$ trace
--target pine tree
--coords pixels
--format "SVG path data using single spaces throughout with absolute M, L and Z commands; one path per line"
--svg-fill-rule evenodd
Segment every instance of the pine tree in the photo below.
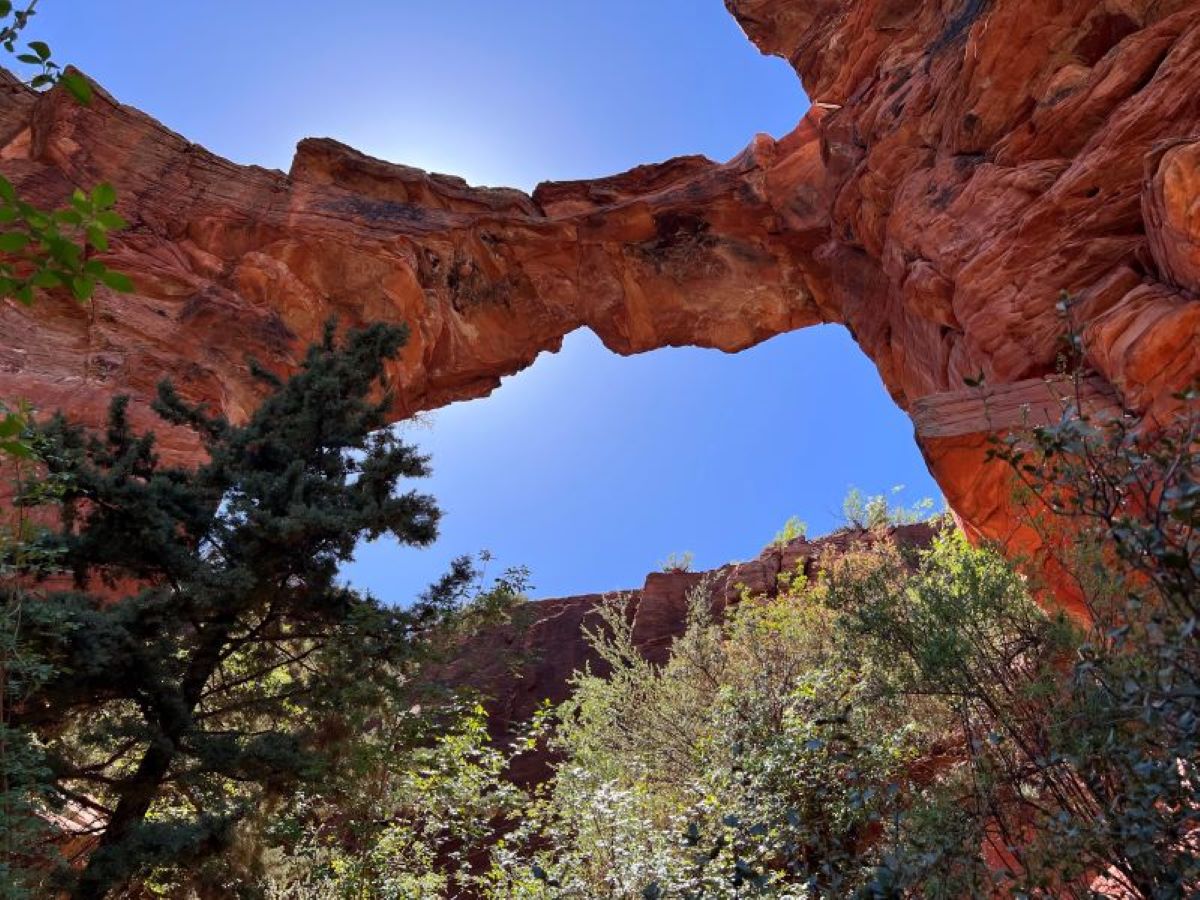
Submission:
M 339 583 L 337 573 L 360 539 L 391 535 L 404 544 L 423 546 L 434 540 L 439 514 L 432 497 L 396 489 L 401 480 L 428 475 L 428 460 L 385 427 L 389 403 L 384 366 L 406 339 L 403 329 L 379 325 L 349 332 L 339 343 L 332 322 L 291 379 L 283 382 L 254 366 L 273 392 L 241 427 L 185 401 L 166 383 L 154 408 L 165 421 L 194 428 L 205 444 L 209 460 L 195 469 L 165 465 L 157 458 L 153 434 L 136 434 L 127 418 L 127 397 L 113 400 L 106 433 L 94 436 L 58 415 L 36 435 L 48 478 L 61 486 L 60 521 L 49 536 L 71 578 L 69 589 L 46 590 L 29 608 L 28 637 L 56 673 L 24 706 L 18 723 L 45 741 L 54 791 L 76 808 L 96 814 L 98 838 L 83 868 L 69 880 L 73 899 L 102 898 L 162 862 L 197 861 L 228 846 L 235 823 L 253 806 L 320 776 L 341 709 L 387 687 L 471 574 L 462 560 L 443 581 L 407 609 L 390 608 Z

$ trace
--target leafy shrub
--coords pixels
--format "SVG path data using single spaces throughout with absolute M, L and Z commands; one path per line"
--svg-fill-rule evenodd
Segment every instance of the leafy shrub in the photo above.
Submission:
M 552 786 L 498 859 L 511 891 L 523 868 L 539 875 L 522 886 L 527 895 L 577 898 L 800 896 L 810 887 L 838 895 L 865 881 L 871 873 L 871 835 L 897 802 L 899 792 L 888 787 L 918 756 L 931 735 L 896 710 L 882 710 L 865 701 L 876 690 L 874 666 L 850 659 L 841 650 L 830 611 L 806 588 L 781 600 L 745 599 L 723 623 L 712 619 L 708 584 L 701 584 L 690 596 L 688 625 L 662 668 L 649 663 L 637 652 L 620 597 L 602 609 L 603 626 L 589 636 L 610 674 L 580 673 L 572 698 L 560 708 L 550 745 L 564 757 Z M 524 838 L 527 858 L 514 848 Z
M 802 539 L 806 536 L 808 528 L 807 524 L 797 516 L 792 516 L 785 523 L 782 529 L 777 532 L 772 542 L 776 546 L 782 546 L 796 539 Z
M 871 653 L 896 660 L 912 692 L 940 697 L 957 711 L 964 758 L 897 822 L 886 859 L 872 888 L 877 894 L 956 897 L 1001 891 L 1021 896 L 1155 898 L 1188 896 L 1200 888 L 1200 782 L 1196 768 L 1200 661 L 1196 624 L 1200 587 L 1197 397 L 1191 390 L 1176 397 L 1182 412 L 1164 425 L 1126 415 L 1095 421 L 1068 407 L 1060 423 L 998 440 L 993 455 L 1008 462 L 1022 482 L 1017 499 L 1027 505 L 1027 524 L 1041 531 L 1053 567 L 1074 586 L 1083 617 L 1039 616 L 1028 601 L 1019 601 L 1013 577 L 986 567 L 943 566 L 938 578 L 905 579 L 892 566 L 858 579 L 831 578 L 831 591 Z
M 691 572 L 694 561 L 694 554 L 690 551 L 686 551 L 682 553 L 673 552 L 659 565 L 662 572 L 669 573 L 674 573 Z
M 851 487 L 843 501 L 843 520 L 847 526 L 861 530 L 871 530 L 889 526 L 906 525 L 928 520 L 934 517 L 934 501 L 930 498 L 925 498 L 908 507 L 892 503 L 885 494 L 866 496 L 856 487 Z M 893 496 L 903 492 L 903 486 L 894 486 L 891 492 Z
M 507 847 L 496 859 L 512 897 L 931 897 L 991 896 L 1165 898 L 1189 895 L 1200 886 L 1200 773 L 1195 772 L 1200 700 L 1197 613 L 1200 579 L 1199 431 L 1190 413 L 1149 434 L 1127 417 L 1096 424 L 1069 411 L 1059 425 L 1006 439 L 994 451 L 1022 476 L 1030 524 L 1041 529 L 1079 590 L 1086 617 L 1047 611 L 1032 599 L 1029 582 L 995 549 L 971 546 L 946 520 L 929 550 L 904 550 L 888 537 L 894 518 L 884 503 L 850 500 L 858 522 L 872 525 L 850 549 L 822 559 L 817 580 L 783 579 L 784 595 L 772 601 L 746 596 L 723 623 L 713 620 L 703 587 L 691 600 L 688 627 L 661 668 L 640 657 L 621 602 L 608 607 L 592 641 L 610 674 L 581 673 L 551 741 L 563 757 L 552 785 Z
M 475 868 L 501 836 L 505 817 L 524 808 L 525 793 L 503 777 L 509 756 L 492 745 L 483 707 L 450 705 L 428 714 L 420 708 L 376 710 L 365 732 L 343 754 L 338 774 L 318 792 L 302 793 L 270 823 L 263 840 L 276 849 L 266 854 L 265 896 L 272 898 L 327 898 L 331 897 L 418 898 L 456 895 L 477 882 Z

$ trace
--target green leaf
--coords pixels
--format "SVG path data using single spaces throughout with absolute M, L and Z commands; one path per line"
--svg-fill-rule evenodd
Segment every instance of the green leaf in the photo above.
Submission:
M 50 242 L 50 249 L 52 257 L 68 268 L 75 269 L 79 267 L 82 252 L 79 246 L 67 240 L 57 239 Z
M 33 54 L 22 53 L 16 56 L 17 61 L 28 64 L 38 65 L 42 64 L 40 58 Z
M 81 189 L 77 188 L 73 192 L 70 201 L 73 207 L 81 212 L 87 213 L 92 211 L 92 205 L 87 195 Z
M 44 62 L 49 59 L 51 55 L 51 51 L 48 45 L 42 41 L 31 41 L 28 45 L 29 49 L 33 50 L 39 60 Z
M 27 284 L 18 288 L 14 291 L 14 295 L 19 302 L 26 306 L 31 306 L 33 302 L 33 291 L 31 286 Z
M 19 232 L 7 232 L 0 235 L 0 251 L 11 253 L 15 253 L 24 249 L 29 243 L 29 238 L 26 234 Z
M 0 18 L 4 18 L 10 15 L 12 11 L 12 4 L 11 0 L 0 0 Z
M 26 444 L 20 441 L 4 441 L 0 443 L 0 452 L 16 458 L 27 459 L 33 457 L 32 449 Z
M 134 285 L 131 279 L 123 273 L 107 270 L 99 276 L 104 285 L 113 290 L 122 293 L 130 293 L 134 291 Z
M 128 227 L 128 222 L 118 214 L 112 211 L 104 211 L 96 215 L 96 221 L 109 231 L 117 231 L 122 230 Z
M 9 180 L 0 175 L 0 198 L 10 203 L 17 201 L 15 189 Z
M 50 270 L 43 269 L 34 274 L 30 281 L 33 286 L 41 288 L 53 288 L 61 286 L 63 282 L 59 275 Z
M 0 438 L 10 438 L 19 434 L 24 427 L 24 422 L 21 417 L 11 413 L 0 419 Z
M 39 229 L 47 228 L 51 222 L 50 217 L 42 213 L 29 205 L 18 200 L 16 206 L 20 214 L 31 227 Z
M 92 295 L 94 288 L 94 282 L 89 278 L 83 275 L 72 278 L 71 283 L 72 291 L 76 299 L 82 302 L 88 300 Z
M 96 249 L 102 253 L 108 251 L 108 240 L 103 228 L 97 225 L 91 225 L 87 229 L 88 242 Z
M 61 223 L 76 226 L 82 225 L 83 221 L 83 216 L 78 210 L 72 209 L 59 210 L 55 215 L 56 219 Z
M 93 88 L 86 78 L 77 73 L 71 72 L 62 76 L 60 83 L 78 102 L 85 106 L 91 105 L 93 97 Z
M 92 201 L 95 207 L 101 209 L 107 209 L 111 207 L 116 203 L 117 195 L 115 188 L 109 183 L 105 182 L 96 186 L 92 192 Z

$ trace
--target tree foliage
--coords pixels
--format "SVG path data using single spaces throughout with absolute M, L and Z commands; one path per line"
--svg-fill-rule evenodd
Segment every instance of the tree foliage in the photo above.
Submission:
M 485 881 L 482 864 L 503 838 L 508 817 L 521 814 L 529 800 L 524 790 L 504 777 L 510 754 L 492 744 L 484 709 L 476 704 L 443 703 L 427 710 L 418 706 L 377 711 L 362 737 L 348 746 L 336 777 L 320 791 L 301 794 L 271 824 L 264 839 L 276 849 L 263 879 L 265 895 L 276 898 L 370 897 L 403 900 L 432 897 L 471 896 Z
M 243 426 L 186 403 L 165 383 L 156 408 L 165 420 L 197 431 L 209 459 L 195 470 L 162 464 L 151 435 L 135 433 L 127 420 L 125 398 L 114 400 L 106 433 L 94 436 L 60 416 L 37 428 L 37 442 L 47 482 L 59 483 L 59 525 L 44 536 L 72 584 L 46 584 L 37 602 L 25 605 L 27 641 L 54 670 L 23 704 L 17 722 L 44 740 L 55 792 L 69 804 L 98 813 L 98 838 L 72 888 L 74 898 L 99 897 L 158 862 L 197 860 L 228 846 L 234 825 L 250 808 L 319 775 L 324 763 L 323 742 L 346 708 L 371 708 L 423 632 L 435 624 L 469 570 L 464 562 L 420 602 L 405 610 L 385 607 L 337 582 L 338 566 L 351 557 L 357 540 L 388 535 L 419 547 L 435 537 L 438 512 L 429 496 L 394 490 L 402 480 L 427 475 L 427 460 L 384 427 L 389 395 L 377 396 L 386 361 L 402 345 L 403 331 L 382 325 L 351 332 L 339 344 L 332 324 L 286 383 L 258 370 L 276 389 Z
M 895 542 L 885 515 L 820 561 L 816 578 L 788 575 L 774 598 L 746 596 L 722 617 L 714 616 L 705 584 L 691 598 L 688 624 L 663 666 L 650 663 L 637 649 L 623 599 L 607 604 L 590 639 L 604 666 L 577 674 L 572 698 L 539 722 L 540 738 L 559 758 L 552 781 L 526 793 L 513 790 L 496 755 L 488 767 L 465 765 L 485 748 L 442 741 L 440 772 L 465 779 L 450 794 L 474 798 L 457 806 L 510 823 L 487 839 L 489 865 L 455 881 L 436 852 L 409 862 L 410 893 L 391 893 L 383 880 L 356 882 L 357 896 L 419 896 L 415 883 L 438 895 L 498 898 L 957 898 L 965 896 L 1160 898 L 1188 896 L 1199 886 L 1197 760 L 1197 447 L 1194 393 L 1178 397 L 1186 413 L 1151 431 L 1128 417 L 1093 423 L 1069 408 L 1060 424 L 999 440 L 995 451 L 1025 481 L 1019 496 L 1079 590 L 1086 616 L 1047 611 L 1032 595 L 1043 590 L 994 548 L 972 545 L 946 520 L 929 549 L 908 550 Z M 411 819 L 401 831 L 385 830 L 390 847 L 421 832 Z M 385 845 L 376 839 L 363 849 L 372 859 Z
M 51 566 L 56 556 L 37 539 L 39 528 L 23 511 L 5 508 L 0 528 L 0 703 L 0 831 L 3 835 L 0 881 L 6 896 L 24 893 L 30 865 L 40 859 L 36 848 L 46 832 L 46 822 L 35 813 L 47 799 L 47 772 L 41 747 L 27 731 L 12 726 L 12 713 L 53 673 L 49 662 L 30 647 L 23 632 L 27 595 L 22 583 Z M 76 188 L 66 209 L 44 210 L 22 199 L 11 182 L 0 175 L 0 302 L 10 298 L 30 306 L 39 290 L 65 289 L 81 302 L 91 298 L 98 284 L 120 292 L 132 290 L 128 277 L 107 267 L 95 254 L 107 251 L 109 234 L 128 226 L 115 209 L 116 193 L 109 184 L 98 185 L 90 193 Z M 17 8 L 10 0 L 0 0 L 0 47 L 18 63 L 35 67 L 27 83 L 36 90 L 58 85 L 85 106 L 92 102 L 92 86 L 80 73 L 62 69 L 44 41 L 32 40 L 22 49 L 17 43 L 36 12 L 37 0 Z M 0 460 L 11 472 L 16 491 L 22 489 L 36 454 L 30 437 L 33 409 L 26 400 L 0 399 Z M 37 489 L 46 497 L 46 484 Z

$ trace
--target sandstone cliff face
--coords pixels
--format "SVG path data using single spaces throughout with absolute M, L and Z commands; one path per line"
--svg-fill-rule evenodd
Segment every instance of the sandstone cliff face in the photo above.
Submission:
M 828 105 L 819 127 L 830 205 L 829 239 L 816 252 L 829 267 L 835 306 L 914 423 L 925 456 L 952 505 L 973 529 L 1027 551 L 1037 540 L 1015 525 L 1004 468 L 981 466 L 987 428 L 1018 425 L 1027 406 L 1036 420 L 1056 413 L 1064 389 L 1053 381 L 1066 323 L 1055 307 L 1061 290 L 1074 295 L 1070 324 L 1083 336 L 1087 366 L 1098 374 L 1084 386 L 1089 403 L 1122 404 L 1140 413 L 1167 411 L 1171 393 L 1200 375 L 1200 168 L 1200 4 L 1193 2 L 975 0 L 842 2 L 727 0 L 753 41 L 793 63 L 815 103 Z M 962 390 L 963 379 L 983 374 L 986 391 Z
M 487 708 L 492 736 L 503 745 L 526 725 L 545 699 L 557 705 L 570 697 L 570 677 L 587 666 L 594 672 L 607 672 L 604 662 L 590 648 L 584 632 L 603 627 L 597 608 L 604 602 L 621 602 L 632 628 L 633 643 L 646 659 L 659 664 L 667 662 L 672 642 L 686 631 L 690 595 L 699 588 L 718 615 L 741 599 L 744 590 L 761 597 L 779 596 L 780 576 L 801 573 L 814 580 L 823 557 L 875 540 L 870 532 L 847 530 L 810 541 L 800 538 L 765 548 L 756 559 L 704 572 L 672 571 L 650 573 L 641 588 L 601 595 L 586 595 L 531 602 L 518 607 L 508 623 L 489 627 L 481 634 L 465 639 L 452 660 L 435 674 L 435 680 L 455 689 L 468 688 L 478 692 Z M 511 774 L 518 780 L 532 782 L 547 777 L 550 758 L 544 751 L 517 757 Z M 934 528 L 922 523 L 891 528 L 890 537 L 901 548 L 926 548 L 933 542 Z
M 1 309 L 0 397 L 25 397 L 97 422 L 112 392 L 130 392 L 141 416 L 156 381 L 168 375 L 188 394 L 240 417 L 259 399 L 245 362 L 247 353 L 284 372 L 332 312 L 348 324 L 375 319 L 409 322 L 413 338 L 395 368 L 397 417 L 486 393 L 575 328 L 588 326 L 619 354 L 687 344 L 736 351 L 778 333 L 823 321 L 844 323 L 877 366 L 893 398 L 913 416 L 917 440 L 954 509 L 973 531 L 1028 547 L 1033 537 L 1017 530 L 1003 470 L 982 463 L 986 431 L 1053 414 L 1065 389 L 1054 380 L 1065 323 L 1055 306 L 1063 289 L 1076 298 L 1069 315 L 1085 341 L 1088 402 L 1160 414 L 1173 391 L 1200 373 L 1200 0 L 725 0 L 753 42 L 791 62 L 816 105 L 792 133 L 777 142 L 761 135 L 728 164 L 691 156 L 594 181 L 542 185 L 533 193 L 470 187 L 460 180 L 373 160 L 326 139 L 302 141 L 289 174 L 232 165 L 103 95 L 87 110 L 56 93 L 36 97 L 10 81 L 0 85 L 0 170 L 40 203 L 60 203 L 73 186 L 112 180 L 133 228 L 116 242 L 109 263 L 133 275 L 136 295 L 100 295 L 93 309 L 52 297 L 30 309 Z M 179 456 L 196 453 L 185 434 L 168 433 L 164 445 Z M 984 391 L 962 387 L 982 372 Z

